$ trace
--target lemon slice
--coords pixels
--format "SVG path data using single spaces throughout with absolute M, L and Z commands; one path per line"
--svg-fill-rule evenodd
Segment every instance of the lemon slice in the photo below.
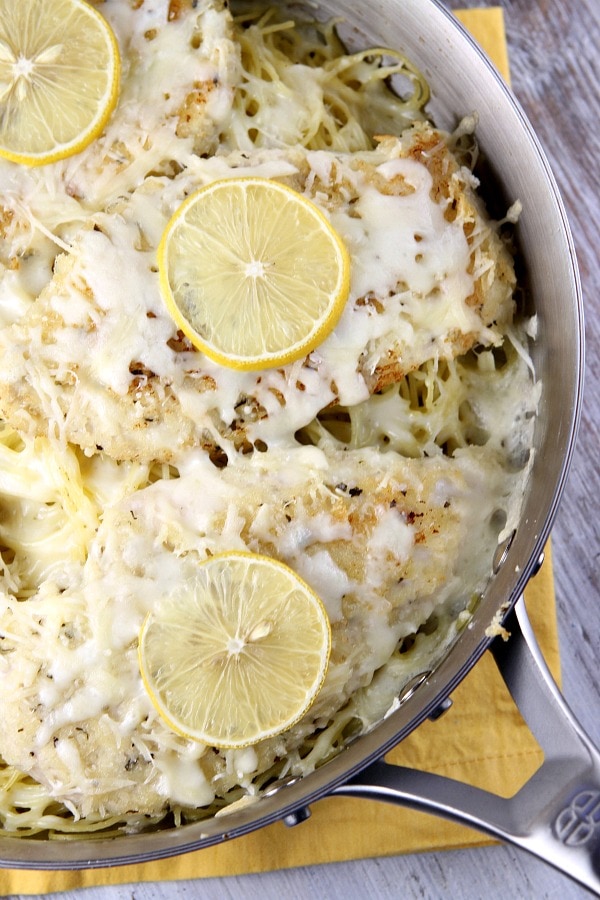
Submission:
M 272 558 L 250 553 L 236 552 L 214 555 L 199 566 L 194 583 L 181 585 L 149 613 L 141 630 L 139 645 L 139 663 L 143 682 L 157 711 L 169 726 L 183 736 L 220 748 L 241 748 L 285 731 L 301 718 L 317 696 L 327 671 L 331 640 L 328 617 L 319 598 L 290 568 Z
M 117 43 L 109 25 L 99 12 L 82 0 L 0 0 L 0 155 L 14 162 L 39 166 L 78 153 L 101 133 L 116 103 L 118 92 L 120 67 Z
M 309 354 L 332 330 L 340 317 L 349 292 L 349 257 L 342 241 L 323 214 L 310 200 L 283 184 L 260 177 L 242 177 L 213 182 L 189 197 L 176 211 L 166 229 L 157 253 L 162 290 L 174 321 L 195 346 L 221 365 L 240 370 L 254 370 L 282 365 Z

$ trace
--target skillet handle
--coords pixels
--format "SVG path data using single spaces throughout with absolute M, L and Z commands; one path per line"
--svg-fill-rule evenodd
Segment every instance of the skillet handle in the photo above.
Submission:
M 487 791 L 435 774 L 379 762 L 371 765 L 347 783 L 335 789 L 334 793 L 381 800 L 437 814 L 477 829 L 530 852 L 600 895 L 600 753 L 581 728 L 563 699 L 541 655 L 521 598 L 503 623 L 512 636 L 507 643 L 496 637 L 490 648 L 502 676 L 531 731 L 544 752 L 544 763 L 515 796 L 505 799 Z

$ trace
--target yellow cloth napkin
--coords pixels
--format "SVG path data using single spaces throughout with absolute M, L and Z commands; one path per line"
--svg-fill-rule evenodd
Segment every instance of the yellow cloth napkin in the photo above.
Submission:
M 0 896 L 19 893 L 46 893 L 99 885 L 223 876 L 353 859 L 445 848 L 473 846 L 489 842 L 487 838 L 467 828 L 424 814 L 377 802 L 347 798 L 327 798 L 314 804 L 311 818 L 292 830 L 280 822 L 231 842 L 164 861 L 97 870 L 46 872 L 23 870 L 0 870 Z M 491 658 L 486 654 L 455 692 L 453 708 L 438 722 L 426 722 L 387 756 L 389 761 L 437 772 L 510 797 L 544 761 L 542 753 L 513 704 Z M 551 562 L 550 558 L 527 588 L 526 599 L 531 621 L 547 661 L 555 677 L 559 678 L 559 658 Z M 460 16 L 508 81 L 508 66 L 502 12 L 498 7 L 461 12 Z

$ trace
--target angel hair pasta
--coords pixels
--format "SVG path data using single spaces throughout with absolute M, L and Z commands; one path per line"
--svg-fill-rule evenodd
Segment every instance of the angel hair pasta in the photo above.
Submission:
M 141 2 L 110 0 L 97 5 L 116 35 L 123 60 L 120 99 L 102 134 L 79 154 L 32 170 L 0 159 L 0 685 L 0 820 L 6 833 L 72 836 L 135 830 L 165 820 L 182 823 L 256 800 L 275 778 L 308 773 L 385 715 L 410 677 L 430 664 L 465 623 L 472 598 L 485 586 L 497 540 L 514 519 L 528 467 L 536 399 L 513 262 L 504 227 L 486 214 L 470 164 L 476 155 L 470 120 L 452 136 L 427 120 L 428 86 L 413 64 L 391 48 L 346 52 L 333 23 L 293 21 L 276 9 L 235 11 L 218 0 Z M 136 655 L 141 623 L 163 594 L 190 578 L 206 557 L 225 551 L 247 551 L 286 562 L 322 600 L 331 627 L 331 655 L 324 683 L 308 712 L 292 728 L 243 749 L 215 749 L 176 733 L 158 714 L 142 684 Z M 332 334 L 302 360 L 261 371 L 228 370 L 197 351 L 171 319 L 161 296 L 155 252 L 168 220 L 186 197 L 205 184 L 242 175 L 278 180 L 314 203 L 343 241 L 351 258 L 350 294 Z

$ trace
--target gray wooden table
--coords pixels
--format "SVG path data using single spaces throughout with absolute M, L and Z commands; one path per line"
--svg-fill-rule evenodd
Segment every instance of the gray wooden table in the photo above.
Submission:
M 598 386 L 600 379 L 600 104 L 600 0 L 446 0 L 450 8 L 500 5 L 504 8 L 514 88 L 549 157 L 567 207 L 579 257 L 586 307 L 587 371 L 585 402 L 579 440 L 570 478 L 554 530 L 554 558 L 563 664 L 563 690 L 573 710 L 596 742 L 600 745 L 600 450 L 600 400 Z M 60 895 L 67 900 L 152 900 L 193 897 L 226 900 L 251 897 L 272 898 L 401 898 L 420 900 L 451 897 L 455 900 L 522 898 L 575 898 L 589 895 L 560 874 L 520 852 L 500 845 L 480 849 L 414 855 L 305 868 L 256 876 L 90 889 Z

